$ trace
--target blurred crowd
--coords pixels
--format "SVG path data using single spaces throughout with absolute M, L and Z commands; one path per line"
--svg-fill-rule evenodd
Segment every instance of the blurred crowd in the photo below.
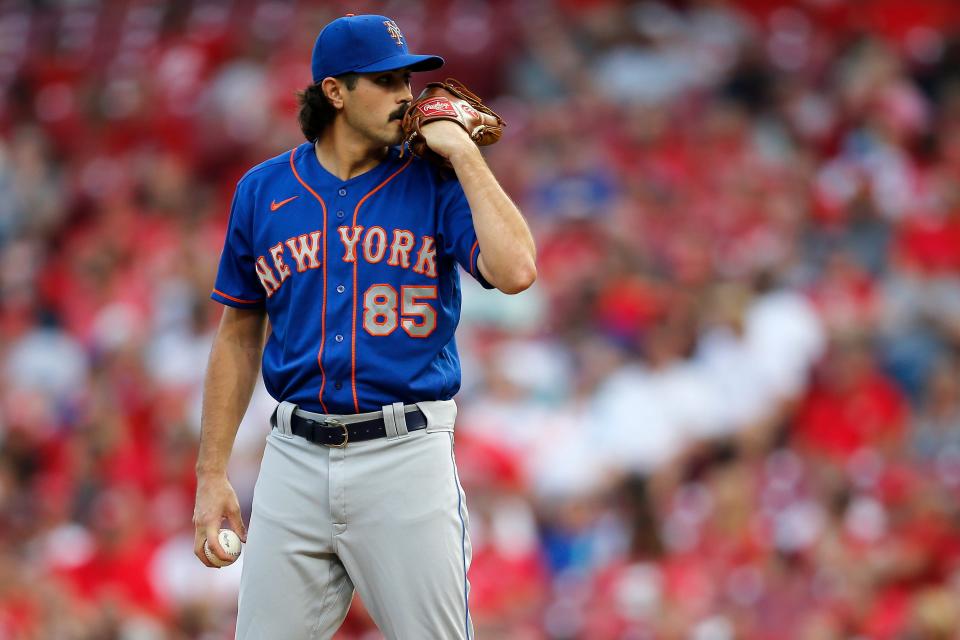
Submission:
M 417 51 L 443 54 L 448 66 L 413 82 L 454 75 L 487 99 L 509 122 L 503 140 L 484 153 L 538 237 L 540 277 L 534 289 L 513 298 L 485 291 L 464 277 L 457 458 L 468 499 L 472 540 L 471 603 L 478 638 L 955 639 L 960 616 L 960 5 L 950 0 L 795 0 L 536 0 L 315 3 L 269 0 L 87 1 L 66 3 L 0 2 L 0 454 L 0 639 L 215 639 L 232 637 L 239 566 L 210 571 L 193 557 L 192 514 L 201 381 L 221 307 L 209 299 L 234 185 L 247 168 L 301 142 L 294 93 L 309 81 L 309 51 L 322 24 L 348 11 L 390 14 Z M 273 399 L 256 391 L 232 457 L 230 475 L 247 516 Z M 358 599 L 339 638 L 379 638 Z

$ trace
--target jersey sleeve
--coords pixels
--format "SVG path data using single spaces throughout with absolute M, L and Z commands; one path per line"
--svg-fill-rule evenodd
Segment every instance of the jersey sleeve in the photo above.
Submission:
M 251 225 L 249 201 L 244 194 L 243 182 L 236 189 L 231 207 L 231 212 L 214 288 L 211 294 L 212 299 L 223 304 L 238 308 L 255 308 L 264 306 L 265 292 L 256 275 L 255 264 L 255 257 L 252 250 Z
M 441 215 L 441 237 L 438 243 L 440 252 L 445 256 L 453 259 L 486 289 L 495 288 L 481 274 L 478 264 L 480 251 L 471 213 L 467 200 L 459 181 L 451 179 L 442 185 L 440 193 Z

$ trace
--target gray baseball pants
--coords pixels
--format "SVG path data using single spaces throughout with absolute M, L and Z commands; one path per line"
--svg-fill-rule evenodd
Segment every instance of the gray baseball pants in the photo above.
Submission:
M 290 434 L 289 418 L 293 405 L 280 403 L 276 428 L 269 434 L 255 490 L 242 571 L 236 637 L 243 640 L 311 640 L 331 638 L 345 618 L 356 588 L 377 626 L 390 640 L 467 639 L 474 637 L 468 606 L 469 585 L 466 576 L 471 559 L 467 511 L 454 460 L 453 436 L 456 406 L 452 400 L 416 404 L 427 417 L 427 429 L 407 433 L 402 404 L 383 407 L 389 436 L 332 449 Z M 347 423 L 350 416 L 336 416 Z

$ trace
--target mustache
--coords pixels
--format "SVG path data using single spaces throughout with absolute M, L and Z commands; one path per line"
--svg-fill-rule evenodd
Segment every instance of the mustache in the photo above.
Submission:
M 406 103 L 399 109 L 390 115 L 389 121 L 395 120 L 399 120 L 403 118 L 406 114 L 409 109 L 410 103 Z

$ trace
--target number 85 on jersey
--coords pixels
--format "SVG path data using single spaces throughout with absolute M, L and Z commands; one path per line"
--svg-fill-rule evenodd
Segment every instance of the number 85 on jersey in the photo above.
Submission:
M 375 284 L 368 288 L 363 297 L 364 310 L 363 317 L 363 329 L 373 336 L 386 336 L 392 334 L 399 325 L 411 338 L 425 338 L 431 335 L 436 328 L 437 314 L 432 305 L 424 300 L 432 300 L 437 298 L 437 287 L 424 285 L 402 286 L 399 295 L 395 288 L 388 284 Z

